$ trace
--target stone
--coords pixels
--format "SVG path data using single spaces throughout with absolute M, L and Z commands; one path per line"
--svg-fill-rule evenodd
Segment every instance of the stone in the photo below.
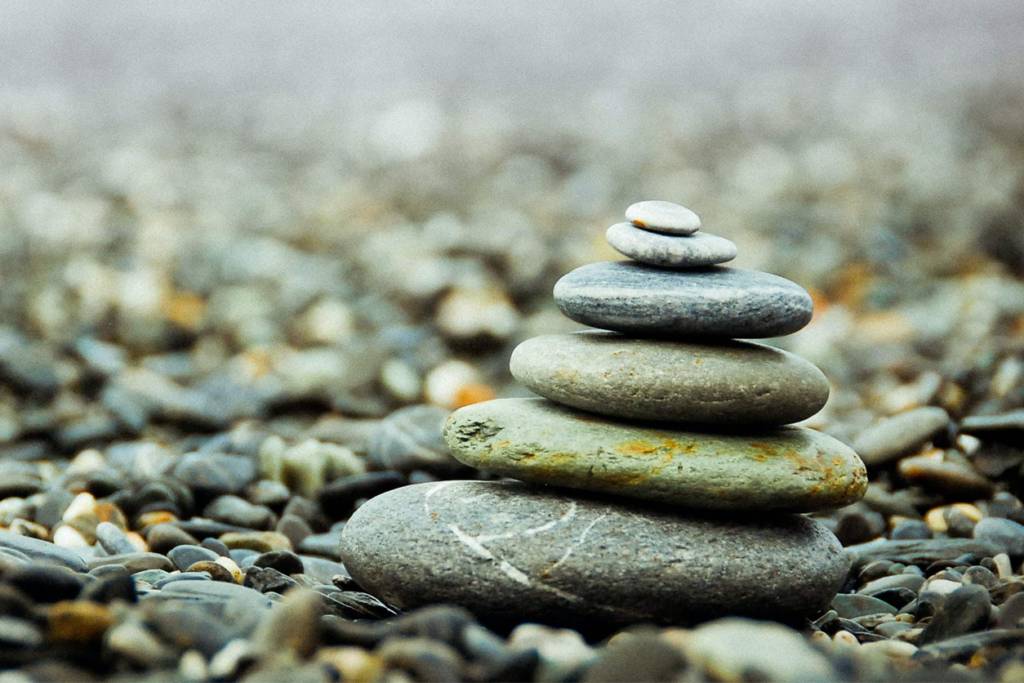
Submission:
M 20 552 L 34 560 L 62 565 L 76 571 L 85 572 L 87 568 L 85 560 L 78 554 L 49 542 L 0 530 L 0 547 Z
M 406 477 L 394 471 L 382 471 L 356 474 L 337 479 L 323 486 L 317 494 L 317 499 L 323 511 L 332 518 L 342 518 L 348 515 L 357 501 L 364 498 L 369 498 L 402 485 L 406 483 Z
M 863 431 L 852 444 L 854 448 L 869 467 L 883 465 L 902 456 L 914 453 L 936 435 L 948 428 L 950 421 L 948 413 L 942 408 L 928 406 L 914 409 L 882 420 Z
M 220 539 L 228 548 L 234 549 L 241 548 L 253 550 L 262 553 L 278 550 L 292 550 L 291 544 L 288 538 L 282 534 L 270 531 L 230 532 L 222 535 Z
M 909 483 L 919 485 L 926 489 L 933 490 L 956 499 L 972 499 L 988 497 L 995 487 L 988 479 L 971 468 L 969 464 L 946 460 L 930 455 L 922 455 L 905 458 L 899 462 L 898 469 L 901 477 Z
M 861 498 L 866 486 L 866 472 L 853 450 L 827 435 L 800 427 L 786 427 L 755 435 L 691 432 L 609 422 L 541 399 L 501 399 L 469 406 L 454 413 L 446 424 L 445 436 L 455 456 L 468 465 L 502 475 L 533 482 L 627 496 L 695 508 L 729 510 L 813 510 L 843 506 Z
M 515 482 L 448 481 L 407 486 L 379 496 L 360 507 L 345 526 L 341 550 L 344 563 L 359 585 L 389 603 L 407 609 L 434 603 L 454 603 L 493 619 L 567 624 L 580 623 L 688 622 L 729 614 L 792 620 L 821 612 L 845 579 L 849 563 L 836 539 L 821 525 L 804 516 L 760 514 L 755 519 L 674 514 L 664 509 L 540 490 Z
M 96 536 L 97 540 L 103 549 L 108 553 L 112 555 L 131 553 L 139 550 L 132 543 L 124 531 L 111 522 L 100 522 L 96 528 Z
M 594 327 L 638 334 L 652 334 L 691 337 L 759 338 L 786 335 L 803 328 L 811 319 L 813 304 L 809 294 L 797 284 L 773 274 L 718 266 L 688 270 L 666 270 L 639 263 L 621 261 L 592 263 L 575 269 L 561 278 L 554 286 L 555 302 L 564 314 L 575 321 Z
M 699 626 L 683 642 L 683 650 L 688 660 L 703 668 L 712 680 L 728 681 L 765 680 L 796 683 L 804 681 L 823 681 L 837 678 L 826 656 L 815 648 L 798 633 L 779 624 L 754 622 L 746 619 L 724 618 Z
M 81 591 L 88 577 L 64 567 L 45 563 L 32 563 L 12 568 L 5 573 L 4 580 L 37 602 L 46 603 L 74 599 Z
M 442 473 L 454 472 L 460 468 L 460 464 L 452 458 L 441 435 L 442 427 L 450 411 L 432 405 L 415 405 L 396 410 L 381 422 L 372 434 L 368 447 L 367 459 L 377 469 L 388 469 L 407 473 L 417 469 Z
M 222 495 L 210 502 L 203 511 L 203 516 L 221 522 L 251 529 L 264 530 L 271 529 L 277 520 L 273 512 L 267 507 L 260 505 L 255 505 L 244 499 L 234 495 Z
M 48 611 L 48 635 L 50 639 L 65 642 L 90 643 L 98 641 L 113 624 L 113 616 L 109 607 L 94 602 L 80 601 L 64 601 L 52 605 Z
M 646 200 L 629 205 L 625 213 L 625 217 L 631 224 L 644 229 L 658 232 L 681 235 L 689 235 L 698 231 L 701 227 L 701 221 L 698 215 L 690 209 L 675 203 L 661 200 Z
M 985 627 L 989 621 L 991 610 L 991 604 L 988 590 L 981 586 L 973 585 L 963 585 L 952 592 L 940 604 L 937 612 L 921 634 L 919 644 L 926 644 L 960 636 Z
M 215 562 L 220 556 L 216 552 L 198 545 L 181 545 L 173 548 L 167 554 L 168 558 L 172 561 L 176 568 L 183 571 L 197 562 L 204 561 Z
M 911 565 L 927 566 L 936 561 L 952 560 L 968 553 L 983 557 L 990 557 L 999 552 L 999 547 L 987 541 L 968 539 L 937 538 L 918 540 L 901 540 L 879 539 L 850 547 L 846 549 L 854 561 L 855 568 L 876 560 L 889 560 Z
M 165 571 L 173 571 L 175 567 L 167 557 L 158 553 L 148 552 L 135 552 L 125 554 L 94 558 L 87 563 L 90 569 L 101 566 L 115 564 L 124 566 L 130 574 L 152 569 L 159 569 Z
M 511 375 L 531 390 L 558 403 L 622 419 L 746 426 L 774 426 L 800 421 L 820 411 L 830 394 L 828 380 L 814 365 L 793 354 L 754 342 L 730 341 L 715 345 L 655 339 L 631 339 L 617 333 L 597 331 L 533 337 L 518 345 L 510 358 Z
M 146 540 L 151 550 L 166 554 L 174 548 L 180 545 L 197 545 L 199 541 L 186 532 L 171 523 L 161 523 L 151 526 L 146 532 Z
M 707 266 L 728 262 L 737 256 L 736 244 L 727 239 L 702 232 L 687 236 L 670 235 L 660 234 L 639 228 L 629 223 L 619 223 L 609 227 L 606 233 L 606 239 L 613 248 L 634 261 L 665 268 L 690 268 Z
M 986 517 L 977 523 L 972 531 L 975 539 L 993 544 L 1012 558 L 1018 560 L 1024 557 L 1024 525 L 1009 519 Z
M 836 594 L 831 603 L 831 609 L 835 610 L 839 617 L 847 619 L 876 614 L 895 614 L 898 610 L 893 606 L 880 599 L 871 596 L 858 594 Z

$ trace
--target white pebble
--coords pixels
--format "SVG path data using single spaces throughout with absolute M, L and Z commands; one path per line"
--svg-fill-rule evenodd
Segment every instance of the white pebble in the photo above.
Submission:
M 75 497 L 65 511 L 62 517 L 63 521 L 71 521 L 79 517 L 90 514 L 95 513 L 96 502 L 95 497 L 91 494 L 87 492 L 82 492 Z
M 638 227 L 657 232 L 672 234 L 689 235 L 699 230 L 701 226 L 701 220 L 695 212 L 681 205 L 666 201 L 656 200 L 648 200 L 635 203 L 628 207 L 625 213 L 626 219 Z

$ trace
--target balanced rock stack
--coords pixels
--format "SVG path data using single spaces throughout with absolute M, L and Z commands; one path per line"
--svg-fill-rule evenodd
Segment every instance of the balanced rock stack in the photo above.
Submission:
M 807 324 L 813 311 L 810 296 L 796 284 L 771 274 L 719 266 L 737 255 L 733 242 L 701 232 L 697 214 L 669 202 L 641 202 L 628 208 L 626 222 L 608 228 L 608 242 L 633 260 L 588 264 L 564 276 L 554 287 L 555 300 L 567 317 L 602 330 L 527 339 L 512 354 L 511 370 L 516 379 L 545 398 L 493 400 L 459 409 L 446 422 L 445 438 L 456 458 L 472 467 L 521 481 L 452 481 L 409 486 L 372 499 L 356 512 L 342 534 L 342 555 L 351 574 L 365 587 L 402 608 L 443 601 L 461 604 L 486 617 L 569 623 L 691 622 L 728 614 L 794 620 L 822 611 L 844 581 L 849 565 L 836 538 L 821 525 L 799 513 L 843 506 L 860 499 L 866 488 L 865 466 L 850 448 L 820 432 L 787 425 L 815 414 L 827 401 L 828 383 L 817 367 L 790 353 L 739 338 L 765 338 L 792 333 Z

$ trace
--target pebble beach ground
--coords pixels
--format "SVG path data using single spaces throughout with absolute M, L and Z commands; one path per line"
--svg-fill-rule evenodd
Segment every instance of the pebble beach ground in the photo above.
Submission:
M 1024 676 L 1024 124 L 1019 83 L 906 90 L 837 80 L 822 89 L 766 78 L 730 92 L 697 91 L 680 98 L 610 91 L 569 108 L 550 103 L 507 116 L 500 96 L 462 102 L 416 97 L 368 113 L 338 112 L 266 96 L 237 107 L 172 101 L 116 113 L 95 98 L 55 91 L 6 91 L 0 111 L 0 511 L 0 683 L 45 680 L 468 680 L 605 681 L 632 680 L 1021 680 Z M 770 342 L 814 362 L 832 385 L 825 409 L 804 423 L 852 446 L 866 463 L 871 481 L 863 501 L 814 515 L 844 546 L 853 568 L 828 610 L 797 623 L 738 619 L 606 629 L 481 620 L 455 605 L 430 605 L 403 612 L 358 584 L 340 561 L 339 543 L 346 520 L 369 498 L 404 485 L 483 477 L 449 457 L 440 429 L 450 410 L 487 400 L 528 396 L 507 372 L 511 350 L 528 338 L 580 329 L 559 314 L 550 294 L 557 277 L 587 262 L 620 258 L 603 239 L 623 207 L 642 197 L 667 197 L 697 208 L 712 230 L 741 246 L 736 265 L 781 274 L 811 291 L 816 313 L 805 330 Z M 700 580 L 710 594 L 731 586 Z

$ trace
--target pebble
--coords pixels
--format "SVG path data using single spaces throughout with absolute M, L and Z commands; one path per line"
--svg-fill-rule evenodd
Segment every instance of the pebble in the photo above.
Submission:
M 461 466 L 451 456 L 441 435 L 442 427 L 449 414 L 447 410 L 431 405 L 415 405 L 396 410 L 383 420 L 374 431 L 369 442 L 367 456 L 369 462 L 377 469 L 388 469 L 403 472 L 418 470 L 446 473 L 457 471 Z
M 438 602 L 461 604 L 482 615 L 544 621 L 633 623 L 637 621 L 690 621 L 729 612 L 782 619 L 811 615 L 825 606 L 847 574 L 847 561 L 835 539 L 822 527 L 806 517 L 786 515 L 740 520 L 678 515 L 605 499 L 572 498 L 510 482 L 451 481 L 408 486 L 380 495 L 359 508 L 344 528 L 341 554 L 346 567 L 360 585 L 390 603 L 406 608 Z
M 856 568 L 874 560 L 889 560 L 906 564 L 925 566 L 940 560 L 952 560 L 969 553 L 983 557 L 992 556 L 999 552 L 999 547 L 985 541 L 969 539 L 956 539 L 940 538 L 919 540 L 901 540 L 879 539 L 846 548 L 853 560 Z
M 724 618 L 700 626 L 681 641 L 688 660 L 707 671 L 713 680 L 730 681 L 748 680 L 755 672 L 758 679 L 793 683 L 832 680 L 837 678 L 826 656 L 797 633 L 779 624 L 734 618 Z
M 625 218 L 633 225 L 648 230 L 679 235 L 689 235 L 698 231 L 701 227 L 701 220 L 695 212 L 681 205 L 671 202 L 660 200 L 647 200 L 633 203 L 626 209 Z
M 849 619 L 867 615 L 882 614 L 894 614 L 898 611 L 894 606 L 878 598 L 861 594 L 847 594 L 839 593 L 832 599 L 831 608 L 836 611 L 839 617 Z
M 265 506 L 255 505 L 244 499 L 234 495 L 224 495 L 218 497 L 209 503 L 203 511 L 204 516 L 214 520 L 250 529 L 265 530 L 272 528 L 277 520 L 273 512 Z
M 158 553 L 148 552 L 134 552 L 130 553 L 94 558 L 88 562 L 89 569 L 105 565 L 119 565 L 125 567 L 130 574 L 152 569 L 159 569 L 165 571 L 172 571 L 174 567 L 173 563 L 165 556 Z
M 895 525 L 890 534 L 890 538 L 897 540 L 912 540 L 927 539 L 932 537 L 932 531 L 924 521 L 910 519 L 901 521 Z
M 982 436 L 987 439 L 1006 442 L 1019 445 L 1024 439 L 1024 409 L 1018 409 L 1013 411 L 992 415 L 982 415 L 968 416 L 961 421 L 959 428 L 964 433 Z
M 40 629 L 29 621 L 8 616 L 0 616 L 0 648 L 7 651 L 14 650 L 33 650 L 43 645 L 44 637 Z
M 324 512 L 333 518 L 344 518 L 349 514 L 358 500 L 375 496 L 406 483 L 405 477 L 395 471 L 381 471 L 353 475 L 334 480 L 320 489 L 317 494 L 317 499 Z
M 23 536 L 6 531 L 0 530 L 0 548 L 6 548 L 20 552 L 32 559 L 61 565 L 76 571 L 85 572 L 88 568 L 85 561 L 79 554 L 49 542 Z
M 973 537 L 980 541 L 991 543 L 1015 560 L 1021 560 L 1024 556 L 1024 525 L 1008 519 L 987 517 L 977 523 L 973 529 Z
M 633 262 L 599 262 L 580 267 L 563 276 L 554 286 L 554 298 L 561 311 L 572 320 L 594 327 L 638 334 L 669 334 L 675 336 L 749 338 L 782 336 L 799 330 L 810 321 L 813 304 L 808 292 L 793 282 L 769 273 L 715 266 L 697 270 L 666 270 Z
M 727 262 L 735 258 L 737 254 L 736 244 L 727 239 L 702 232 L 687 236 L 661 234 L 637 227 L 629 223 L 619 223 L 609 227 L 606 233 L 606 238 L 609 244 L 620 253 L 635 261 L 659 267 L 676 268 L 690 268 L 707 266 Z
M 960 587 L 951 593 L 941 603 L 938 610 L 920 636 L 919 643 L 926 644 L 953 638 L 987 626 L 991 611 L 991 603 L 988 592 L 984 587 L 968 584 Z
M 936 407 L 920 407 L 882 420 L 862 432 L 853 443 L 854 449 L 869 467 L 880 466 L 907 454 L 914 453 L 935 436 L 947 429 L 950 423 L 950 417 L 944 409 Z
M 297 555 L 287 550 L 280 550 L 261 554 L 253 561 L 253 566 L 260 567 L 269 567 L 277 570 L 287 575 L 302 573 L 304 570 L 302 559 Z
M 53 640 L 62 642 L 91 643 L 98 641 L 113 624 L 114 618 L 111 609 L 104 605 L 88 601 L 66 601 L 53 604 L 47 611 L 48 637 Z
M 215 562 L 220 556 L 215 552 L 202 546 L 189 544 L 191 545 L 186 545 L 176 546 L 167 553 L 168 558 L 172 561 L 176 568 L 180 570 L 185 570 L 192 565 L 202 561 Z
M 96 536 L 97 540 L 103 549 L 108 553 L 112 555 L 132 553 L 138 550 L 123 531 L 115 525 L 109 522 L 102 522 L 96 526 Z
M 88 577 L 62 566 L 37 562 L 15 567 L 6 571 L 3 577 L 5 581 L 38 602 L 47 603 L 74 599 L 81 591 Z
M 898 471 L 906 481 L 941 493 L 948 496 L 970 499 L 990 496 L 993 490 L 993 485 L 989 480 L 966 465 L 957 462 L 944 460 L 932 455 L 922 455 L 905 458 L 899 462 Z
M 756 436 L 660 429 L 603 421 L 541 399 L 501 399 L 464 408 L 451 415 L 444 434 L 455 456 L 473 467 L 528 481 L 617 494 L 697 508 L 747 510 L 787 509 L 805 511 L 846 505 L 860 498 L 866 486 L 866 472 L 856 455 L 847 446 L 821 433 L 793 426 Z
M 633 339 L 611 332 L 583 332 L 570 334 L 536 336 L 518 345 L 510 358 L 511 375 L 533 391 L 562 405 L 625 419 L 714 424 L 772 426 L 798 422 L 821 410 L 830 394 L 828 381 L 818 368 L 794 354 L 752 342 L 730 342 L 713 345 L 660 340 Z
M 291 544 L 287 537 L 277 532 L 269 531 L 255 531 L 251 532 L 232 532 L 224 533 L 219 539 L 230 549 L 241 548 L 253 550 L 262 553 L 278 550 L 292 550 Z

